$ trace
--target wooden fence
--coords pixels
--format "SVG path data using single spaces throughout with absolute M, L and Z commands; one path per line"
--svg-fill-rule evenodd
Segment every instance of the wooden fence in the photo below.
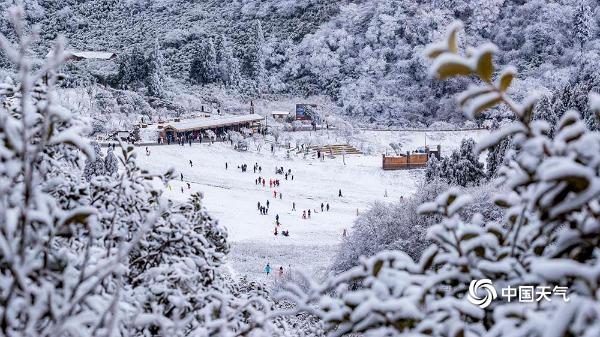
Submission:
M 408 152 L 404 155 L 393 157 L 382 155 L 382 166 L 383 170 L 394 170 L 407 169 L 422 168 L 426 167 L 428 161 L 431 156 L 435 156 L 438 160 L 440 157 L 440 146 L 438 145 L 436 150 L 430 151 L 428 148 L 425 153 L 412 153 Z

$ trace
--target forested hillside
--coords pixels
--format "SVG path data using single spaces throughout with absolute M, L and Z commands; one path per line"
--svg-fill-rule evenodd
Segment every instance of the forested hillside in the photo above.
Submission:
M 467 38 L 470 42 L 491 41 L 499 46 L 498 61 L 516 66 L 523 80 L 515 84 L 517 98 L 523 86 L 535 87 L 550 99 L 553 92 L 569 90 L 581 70 L 596 69 L 600 44 L 598 37 L 599 6 L 593 1 L 562 0 L 558 1 L 484 0 L 428 0 L 422 1 L 396 0 L 348 1 L 313 0 L 283 1 L 236 0 L 232 1 L 142 0 L 106 0 L 96 1 L 58 0 L 28 0 L 27 4 L 29 21 L 41 25 L 41 35 L 47 47 L 58 34 L 66 35 L 71 49 L 112 51 L 120 56 L 111 64 L 88 62 L 68 65 L 67 73 L 71 75 L 68 85 L 75 87 L 98 83 L 109 88 L 132 90 L 145 97 L 162 97 L 178 105 L 177 92 L 195 93 L 217 88 L 244 99 L 260 96 L 288 96 L 329 95 L 345 113 L 360 122 L 388 125 L 424 126 L 438 120 L 458 123 L 462 121 L 456 105 L 447 93 L 465 89 L 465 81 L 456 79 L 437 84 L 426 75 L 427 60 L 422 55 L 423 46 L 439 36 L 441 29 L 454 19 L 461 19 L 467 28 Z M 39 50 L 39 55 L 44 56 L 47 51 Z

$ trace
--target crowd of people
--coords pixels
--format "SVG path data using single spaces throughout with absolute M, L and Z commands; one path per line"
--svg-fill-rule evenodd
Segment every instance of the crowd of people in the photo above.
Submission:
M 272 177 L 268 179 L 268 191 L 273 199 L 283 200 L 283 194 L 281 190 L 282 182 L 279 178 Z M 302 210 L 302 219 L 309 219 L 316 214 L 330 211 L 330 206 L 329 202 L 321 202 L 319 206 Z M 288 228 L 284 229 L 284 225 L 281 223 L 279 214 L 275 214 L 275 226 L 273 232 L 274 236 L 290 237 L 290 232 Z M 285 169 L 283 166 L 275 168 L 275 174 L 283 176 L 285 180 L 294 180 L 294 176 L 291 168 Z M 257 211 L 262 215 L 268 215 L 272 202 L 268 199 L 264 202 L 257 201 Z M 267 189 L 267 178 L 261 175 L 255 178 L 255 185 Z M 243 173 L 248 172 L 248 166 L 245 162 L 236 166 Z M 258 163 L 254 163 L 253 168 L 254 173 L 262 174 L 262 168 Z M 184 175 L 180 172 L 180 180 L 186 183 L 187 189 L 191 189 L 191 185 L 189 181 L 184 181 Z M 273 271 L 268 262 L 263 271 L 268 275 Z M 296 202 L 292 200 L 292 212 L 296 212 Z M 283 268 L 281 265 L 278 270 L 279 277 L 283 275 Z M 338 197 L 343 197 L 341 189 L 338 189 Z M 229 169 L 229 163 L 225 161 L 225 170 Z M 344 228 L 342 235 L 344 237 L 348 234 Z M 146 155 L 150 155 L 150 150 L 146 147 Z M 193 161 L 189 160 L 190 167 L 193 167 Z M 171 185 L 168 183 L 168 189 L 171 190 Z M 182 185 L 181 192 L 184 193 L 184 188 Z

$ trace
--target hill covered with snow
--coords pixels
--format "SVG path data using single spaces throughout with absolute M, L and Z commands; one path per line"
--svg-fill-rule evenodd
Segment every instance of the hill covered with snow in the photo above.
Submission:
M 69 1 L 65 0 L 27 0 L 29 21 L 40 25 L 44 43 L 37 53 L 44 56 L 51 41 L 59 34 L 66 36 L 70 49 L 112 51 L 120 56 L 112 62 L 80 62 L 68 64 L 63 71 L 69 75 L 68 86 L 77 87 L 101 84 L 96 100 L 120 101 L 113 110 L 129 110 L 122 101 L 133 100 L 140 94 L 155 111 L 185 111 L 182 95 L 223 105 L 232 100 L 243 102 L 259 97 L 304 97 L 308 95 L 327 95 L 345 113 L 358 122 L 381 125 L 424 126 L 436 121 L 463 122 L 461 115 L 448 93 L 466 88 L 463 80 L 433 82 L 427 75 L 427 62 L 422 55 L 423 47 L 437 37 L 449 22 L 458 18 L 465 23 L 468 43 L 488 40 L 498 44 L 500 63 L 516 65 L 522 77 L 514 89 L 518 97 L 524 85 L 535 88 L 541 93 L 550 96 L 557 90 L 570 90 L 581 70 L 596 69 L 599 47 L 597 14 L 599 9 L 595 2 L 562 0 L 549 3 L 545 1 L 472 1 L 456 0 L 434 1 L 382 0 L 369 1 L 325 0 L 278 1 L 236 0 L 232 1 L 142 0 Z M 114 90 L 125 90 L 127 99 L 119 99 Z M 8 32 L 6 23 L 0 23 L 0 31 Z M 133 109 L 140 113 L 144 109 L 133 103 Z M 499 115 L 504 111 L 495 111 L 488 115 Z

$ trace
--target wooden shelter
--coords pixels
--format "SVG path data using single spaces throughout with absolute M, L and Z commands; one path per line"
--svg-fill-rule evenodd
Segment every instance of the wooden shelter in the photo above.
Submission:
M 202 133 L 210 130 L 217 135 L 223 135 L 229 131 L 240 131 L 243 127 L 256 132 L 260 126 L 260 122 L 265 118 L 257 114 L 250 114 L 248 115 L 231 116 L 223 117 L 223 116 L 203 118 L 196 118 L 184 120 L 177 120 L 173 122 L 168 122 L 163 125 L 159 125 L 160 132 L 159 136 L 168 142 L 172 142 L 181 138 L 196 140 L 202 138 Z
M 407 169 L 422 168 L 426 167 L 429 160 L 433 155 L 439 160 L 441 157 L 441 147 L 442 146 L 438 145 L 436 150 L 430 150 L 429 147 L 425 147 L 425 152 L 415 152 L 411 153 L 407 151 L 405 155 L 395 156 L 391 156 L 382 155 L 382 166 L 383 170 L 396 170 Z

